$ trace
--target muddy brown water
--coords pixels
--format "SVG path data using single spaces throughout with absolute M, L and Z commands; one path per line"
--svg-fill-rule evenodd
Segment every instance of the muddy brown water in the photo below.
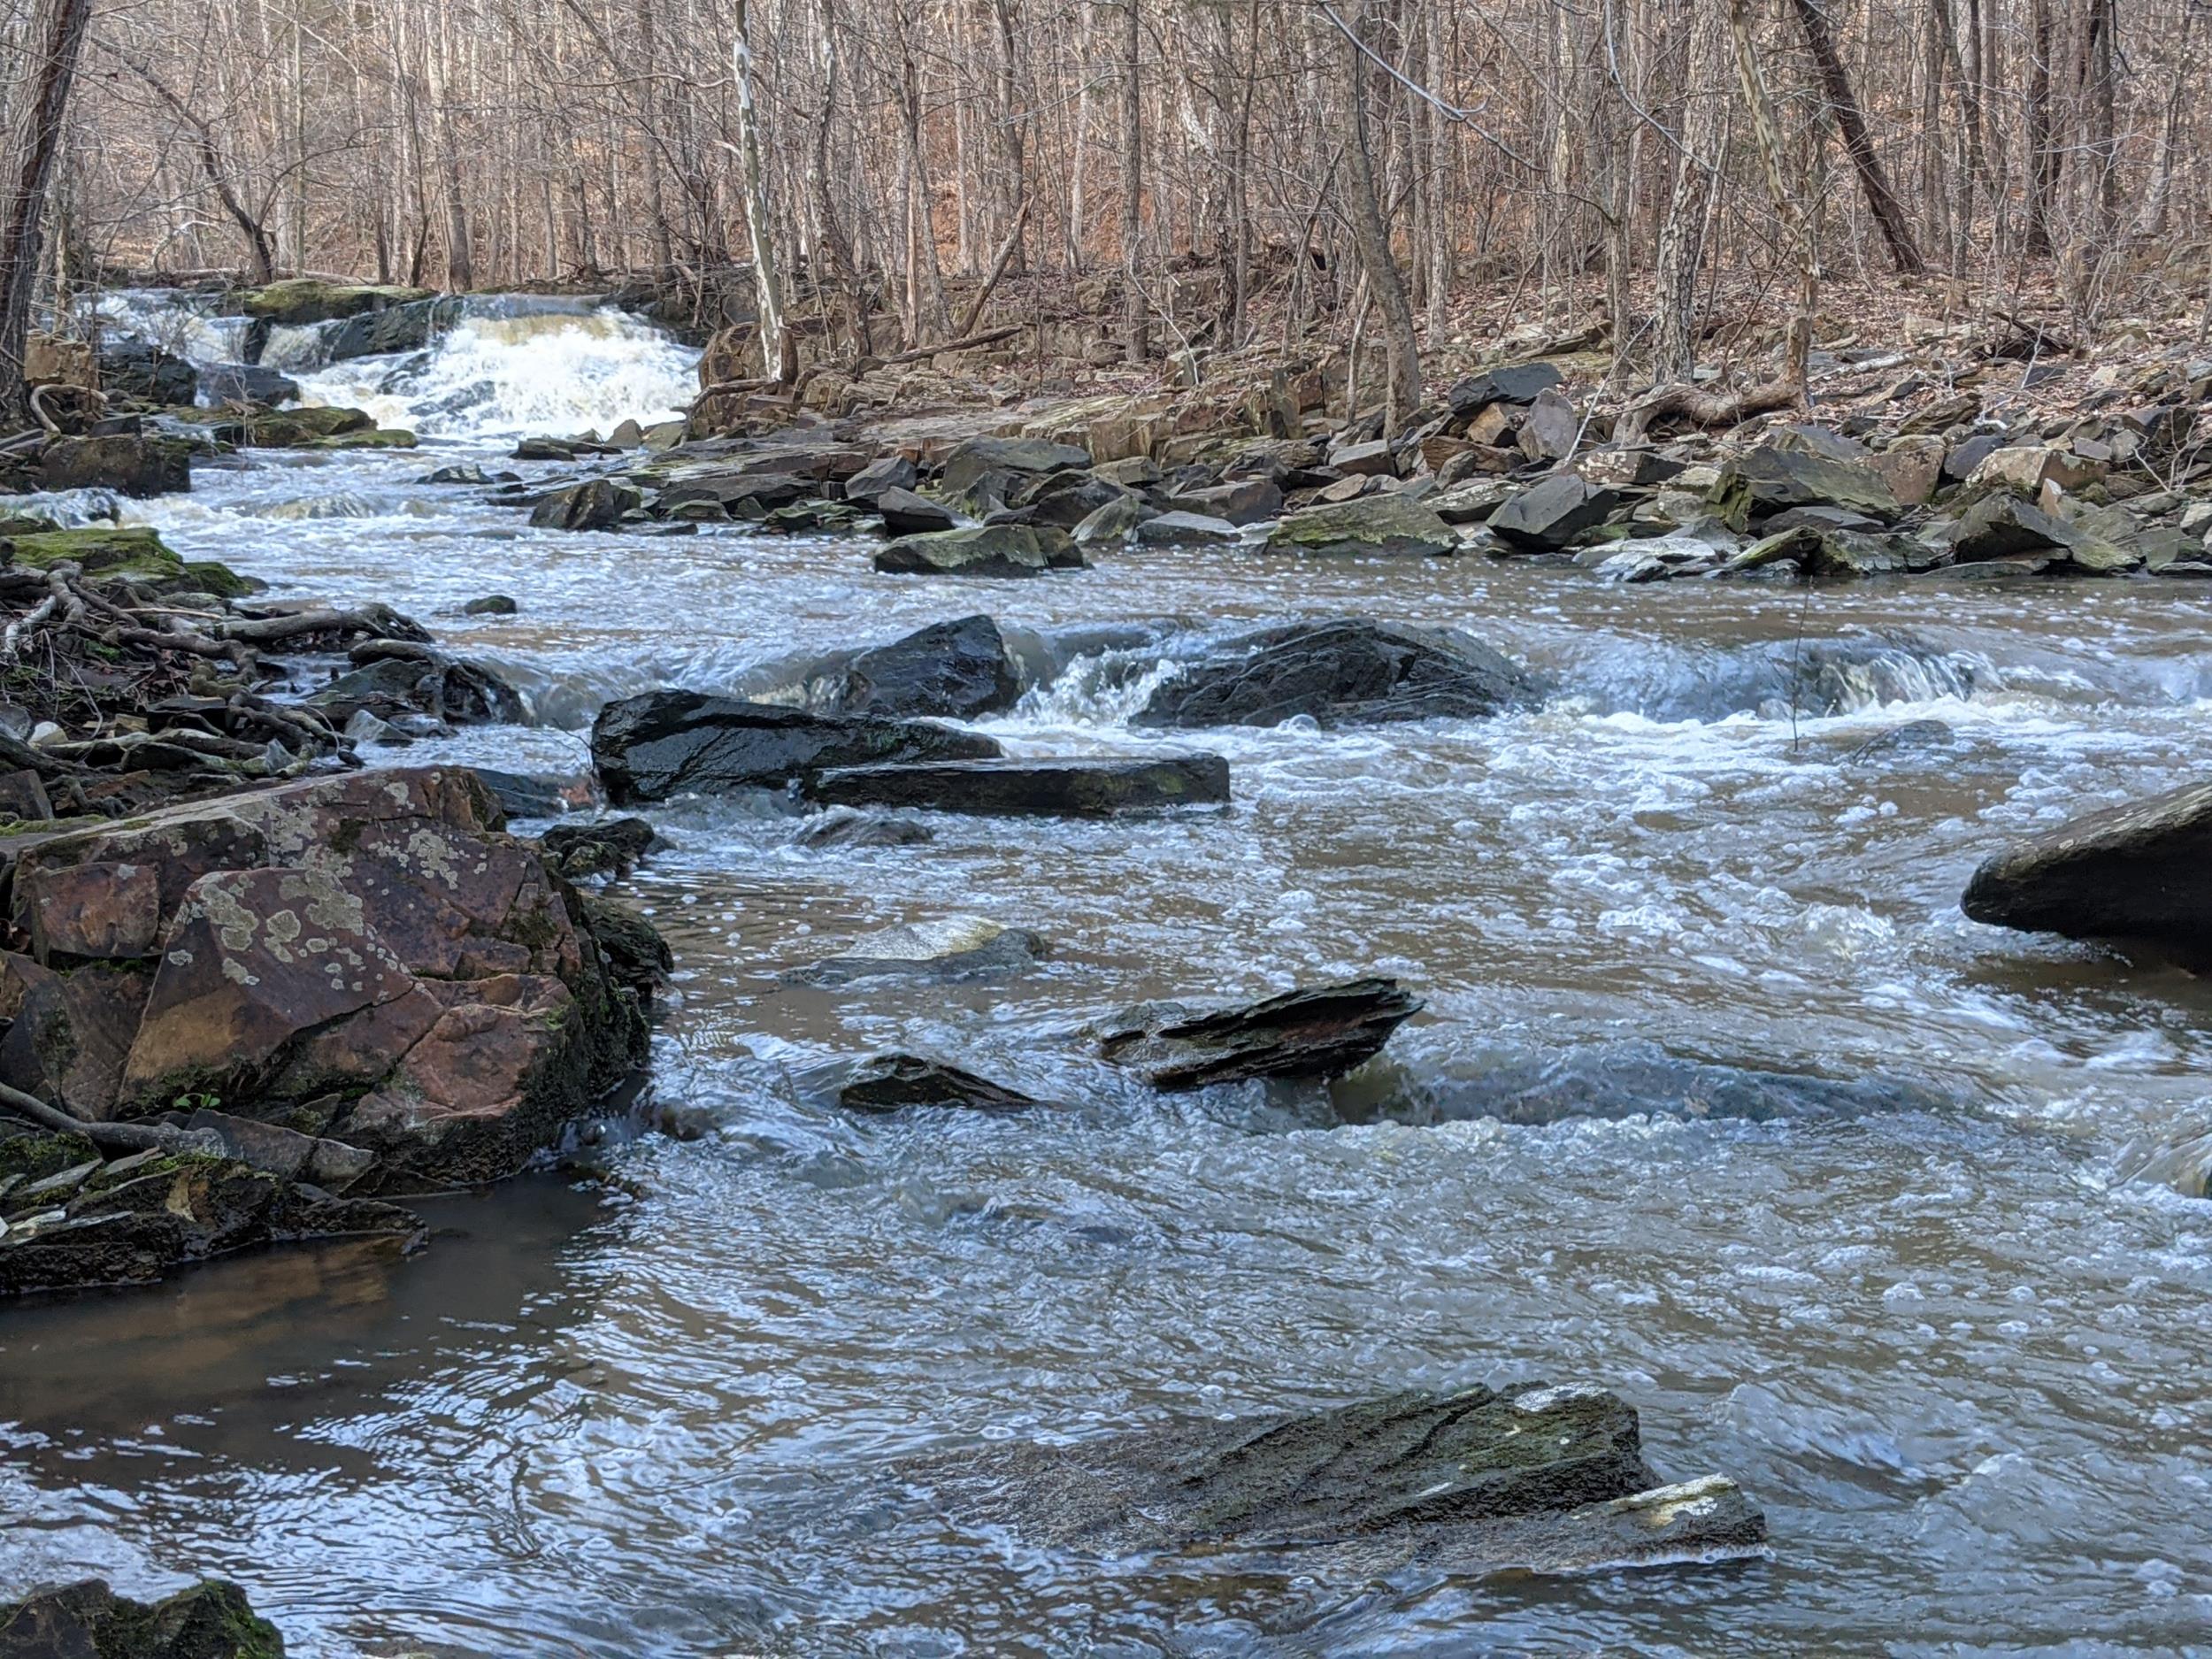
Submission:
M 479 732 L 392 757 L 580 773 L 579 724 L 602 698 L 660 684 L 770 691 L 826 654 L 979 609 L 1001 618 L 1047 684 L 987 729 L 1018 753 L 1214 749 L 1232 760 L 1231 811 L 1086 825 L 936 819 L 930 845 L 813 853 L 758 803 L 687 801 L 653 812 L 672 846 L 618 889 L 669 931 L 681 966 L 656 1048 L 655 1123 L 616 1129 L 606 1150 L 634 1201 L 539 1178 L 428 1208 L 440 1236 L 414 1259 L 347 1246 L 215 1264 L 158 1290 L 25 1305 L 0 1316 L 0 1589 L 93 1571 L 141 1593 L 224 1572 L 308 1655 L 1095 1654 L 2182 1650 L 2206 1643 L 2212 1217 L 2201 1191 L 2212 992 L 2177 971 L 1968 924 L 1955 900 L 1976 860 L 2008 835 L 2202 773 L 2212 593 L 2184 584 L 1978 585 L 1934 580 L 1818 591 L 1697 582 L 1614 590 L 1571 568 L 1471 559 L 1307 565 L 1218 550 L 1110 554 L 1090 572 L 1008 585 L 879 578 L 861 541 L 551 534 L 415 476 L 501 450 L 458 439 L 418 454 L 203 469 L 195 495 L 145 511 L 188 556 L 219 556 L 291 590 L 388 600 L 510 671 L 549 724 Z M 1594 1380 L 1633 1402 L 1662 1474 L 1733 1473 L 1768 1511 L 1771 1558 L 1741 1565 L 1500 1583 L 1218 1579 L 1190 1567 L 1071 1559 L 942 1520 L 882 1479 L 902 1453 L 1468 1382 Z M 1176 657 L 1248 621 L 1348 612 L 1465 627 L 1553 676 L 1558 695 L 1525 716 L 1346 732 L 1137 733 L 1125 721 Z M 1077 1028 L 1136 999 L 1244 997 L 1369 970 L 1399 974 L 1429 1000 L 1375 1068 L 1339 1086 L 1156 1098 L 1084 1057 Z M 1054 953 L 1036 973 L 987 985 L 795 988 L 778 977 L 879 926 L 964 912 L 1037 929 Z M 803 1089 L 809 1065 L 886 1045 L 928 1049 L 1060 1104 L 1016 1118 L 849 1120 Z M 1870 738 L 1929 718 L 1956 741 L 1852 757 Z M 512 619 L 450 614 L 493 589 L 522 601 Z

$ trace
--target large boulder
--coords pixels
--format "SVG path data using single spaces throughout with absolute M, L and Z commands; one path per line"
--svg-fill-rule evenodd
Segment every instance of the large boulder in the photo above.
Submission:
M 103 342 L 97 357 L 101 386 L 111 396 L 119 396 L 166 406 L 188 406 L 194 403 L 199 392 L 200 374 L 193 364 L 149 342 L 127 337 Z
M 986 759 L 999 756 L 999 745 L 988 739 L 936 725 L 861 715 L 819 715 L 792 707 L 685 691 L 641 694 L 605 705 L 595 722 L 590 740 L 593 758 L 609 800 L 618 805 L 664 800 L 682 792 L 719 793 L 741 788 L 780 788 L 826 769 L 899 761 Z
M 886 546 L 874 556 L 875 569 L 888 573 L 955 575 L 993 578 L 1027 578 L 1051 571 L 1083 568 L 1087 562 L 1069 534 L 1057 528 L 996 524 L 905 535 Z
M 940 472 L 939 485 L 947 495 L 977 503 L 1006 504 L 1005 496 L 1050 473 L 1090 467 L 1092 458 L 1087 450 L 1070 445 L 1033 439 L 979 438 L 962 442 L 948 456 Z
M 1977 870 L 1961 901 L 1965 914 L 1976 921 L 2024 931 L 2050 933 L 2075 938 L 2148 942 L 2194 962 L 2212 961 L 2212 784 L 2195 784 L 2132 803 L 2080 816 L 1990 857 Z
M 313 780 L 201 802 L 54 838 L 18 855 L 11 899 L 12 929 L 28 951 L 0 954 L 0 1008 L 13 1017 L 0 1047 L 0 1079 L 93 1119 L 130 1119 L 165 1110 L 186 1095 L 212 1095 L 230 1112 L 273 1119 L 375 1153 L 393 1182 L 476 1180 L 512 1172 L 642 1060 L 644 1027 L 637 1000 L 615 984 L 569 890 L 530 846 L 506 836 L 497 803 L 466 769 L 430 767 Z
M 360 357 L 422 350 L 461 319 L 461 303 L 448 296 L 414 300 L 363 311 L 346 319 L 331 329 L 322 343 L 329 361 L 339 362 Z
M 1541 684 L 1503 655 L 1462 634 L 1399 626 L 1355 618 L 1281 626 L 1233 640 L 1161 686 L 1131 723 L 1146 726 L 1272 726 L 1302 715 L 1328 726 L 1484 717 L 1540 700 Z
M 1613 1394 L 1594 1387 L 1528 1384 L 1497 1392 L 1479 1385 L 1448 1394 L 1408 1393 L 1320 1410 L 1189 1420 L 1116 1435 L 1041 1439 L 926 1455 L 896 1466 L 902 1487 L 925 1490 L 958 1525 L 1001 1529 L 1028 1547 L 1111 1556 L 1190 1551 L 1211 1571 L 1315 1574 L 1371 1580 L 1417 1563 L 1422 1574 L 1548 1573 L 1758 1555 L 1766 1537 L 1763 1518 L 1732 1480 L 1717 1476 L 1664 1486 L 1645 1461 L 1636 1412 Z
M 825 772 L 803 785 L 808 798 L 824 805 L 906 808 L 987 816 L 1107 816 L 1118 812 L 1228 803 L 1230 770 L 1225 759 L 1213 755 L 1183 755 L 1136 759 L 987 760 L 873 764 Z
M 537 503 L 528 519 L 533 527 L 574 531 L 604 531 L 618 528 L 626 516 L 640 510 L 643 497 L 638 489 L 609 479 L 594 479 L 553 492 Z
M 1592 484 L 1571 472 L 1551 475 L 1503 503 L 1487 519 L 1490 530 L 1515 549 L 1535 552 L 1556 551 L 1568 547 L 1603 523 L 1623 499 L 1617 491 Z
M 988 615 L 974 615 L 930 625 L 892 642 L 861 652 L 836 676 L 831 688 L 833 703 L 841 712 L 891 718 L 971 719 L 1011 708 L 1021 694 L 1021 680 L 997 624 Z
M 1267 550 L 1311 555 L 1435 555 L 1455 552 L 1460 545 L 1456 532 L 1428 507 L 1402 494 L 1386 492 L 1347 502 L 1318 505 L 1286 516 L 1267 534 Z
M 1770 443 L 1729 460 L 1723 467 L 1709 497 L 1719 517 L 1740 533 L 1790 508 L 1824 505 L 1846 508 L 1886 522 L 1894 520 L 1903 510 L 1883 471 L 1867 458 L 1842 458 L 1832 453 L 1814 453 L 1821 446 L 1789 447 Z
M 58 491 L 82 488 L 102 488 L 140 498 L 190 489 L 191 446 L 186 441 L 133 434 L 82 437 L 58 437 L 49 442 L 40 458 L 40 484 L 45 489 Z
M 1100 1055 L 1110 1063 L 1139 1071 L 1158 1089 L 1179 1091 L 1258 1078 L 1330 1078 L 1351 1071 L 1378 1054 L 1397 1027 L 1425 1005 L 1392 979 L 1377 977 L 1295 990 L 1249 1005 L 1197 1011 L 1179 1003 L 1148 1003 L 1124 1014 L 1100 1035 Z
M 1469 418 L 1494 402 L 1524 406 L 1533 403 L 1540 396 L 1563 384 L 1562 375 L 1553 365 L 1540 360 L 1494 367 L 1452 385 L 1446 398 L 1455 414 Z
M 0 1655 L 8 1659 L 284 1659 L 286 1643 L 273 1626 L 254 1615 L 243 1590 L 226 1581 L 207 1580 L 150 1605 L 116 1595 L 104 1581 L 94 1579 L 35 1591 L 21 1601 L 0 1604 Z

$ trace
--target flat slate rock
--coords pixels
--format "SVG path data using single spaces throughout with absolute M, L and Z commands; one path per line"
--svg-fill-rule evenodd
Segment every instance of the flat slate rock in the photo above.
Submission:
M 881 718 L 866 715 L 824 715 L 785 706 L 691 692 L 665 690 L 620 700 L 603 707 L 593 726 L 592 755 L 610 801 L 618 805 L 662 800 L 685 790 L 712 793 L 748 787 L 779 788 L 826 769 L 890 762 L 980 760 L 1002 752 L 992 740 L 929 723 Z
M 1194 727 L 1211 726 L 1272 726 L 1294 717 L 1308 716 L 1325 726 L 1448 718 L 1481 718 L 1540 701 L 1544 687 L 1533 676 L 1493 649 L 1456 632 L 1404 627 L 1353 617 L 1268 629 L 1229 641 L 1160 687 L 1131 723 L 1141 726 Z
M 1040 1103 L 1031 1097 L 936 1058 L 903 1053 L 885 1053 L 848 1064 L 839 1069 L 833 1093 L 838 1104 L 849 1110 L 884 1114 L 918 1108 L 1002 1112 L 1025 1110 Z
M 1433 556 L 1456 552 L 1460 544 L 1456 532 L 1427 506 L 1398 492 L 1387 492 L 1310 508 L 1285 516 L 1269 533 L 1265 543 L 1267 550 L 1315 556 Z
M 1083 569 L 1087 562 L 1071 535 L 1060 529 L 1010 524 L 990 524 L 901 536 L 874 555 L 874 567 L 880 572 L 901 574 L 933 574 L 996 578 L 1025 578 L 1041 575 L 1051 570 Z
M 1508 500 L 1486 520 L 1493 533 L 1518 549 L 1556 552 L 1602 524 L 1623 499 L 1616 490 L 1591 485 L 1574 473 L 1555 473 Z
M 1167 1554 L 1203 1557 L 1210 1566 L 1234 1571 L 1373 1575 L 1410 1566 L 1465 1577 L 1518 1570 L 1555 1572 L 1758 1555 L 1765 1540 L 1764 1518 L 1732 1483 L 1719 1476 L 1665 1486 L 1644 1460 L 1636 1412 L 1613 1394 L 1594 1387 L 1529 1386 L 1496 1392 L 1479 1386 L 1445 1394 L 1410 1392 L 1331 1409 L 1191 1421 L 1069 1443 L 1002 1444 L 908 1460 L 895 1473 L 960 1525 L 1008 1529 L 1025 1545 L 1110 1557 Z
M 2150 942 L 2193 962 L 2212 961 L 2212 782 L 2190 786 L 2141 801 L 2078 817 L 1990 858 L 1975 872 L 1961 903 L 1972 920 L 2023 931 L 2050 933 L 2071 938 Z
M 803 787 L 809 798 L 821 804 L 923 809 L 987 816 L 1106 816 L 1121 811 L 1225 803 L 1230 799 L 1228 762 L 1217 755 L 1184 755 L 1156 758 L 1009 759 L 873 764 L 825 772 Z
M 1266 1078 L 1332 1078 L 1352 1071 L 1378 1054 L 1401 1023 L 1420 1010 L 1425 1003 L 1389 978 L 1371 977 L 1328 986 L 1298 989 L 1252 1004 L 1199 1011 L 1177 1003 L 1145 1004 L 1121 1016 L 1100 1036 L 1099 1053 L 1108 1063 L 1141 1071 L 1155 1087 L 1166 1091 L 1187 1091 L 1220 1083 Z
M 871 497 L 850 497 L 872 505 L 882 516 L 887 532 L 895 536 L 933 533 L 955 528 L 960 518 L 952 510 L 901 486 L 887 486 Z

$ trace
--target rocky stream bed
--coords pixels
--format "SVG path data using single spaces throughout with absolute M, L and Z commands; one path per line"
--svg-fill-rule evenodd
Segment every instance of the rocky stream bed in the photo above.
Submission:
M 24 449 L 25 488 L 145 473 L 146 491 L 27 494 L 0 584 L 45 672 L 0 718 L 10 795 L 1 1084 L 65 1118 L 0 1129 L 1 1597 L 68 1584 L 0 1612 L 0 1653 L 330 1654 L 2001 1650 L 2065 1641 L 2185 1647 L 2204 1619 L 2194 1471 L 2212 1378 L 2193 1331 L 2212 1265 L 2203 980 L 2212 810 L 2201 787 L 2208 530 L 2190 365 L 2070 424 L 1906 417 L 1590 449 L 1572 390 L 1546 365 L 1494 371 L 1397 443 L 1356 430 L 1242 442 L 1206 461 L 1111 459 L 1044 434 L 773 421 L 672 448 L 686 361 L 646 326 L 568 306 L 500 315 L 406 297 L 319 324 L 267 319 L 256 349 L 326 411 L 229 411 Z M 224 322 L 199 353 L 235 394 L 241 332 Z

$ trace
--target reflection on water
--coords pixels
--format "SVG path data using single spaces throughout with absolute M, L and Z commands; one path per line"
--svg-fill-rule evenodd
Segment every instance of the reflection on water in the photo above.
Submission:
M 145 509 L 188 557 L 219 556 L 299 590 L 388 600 L 513 673 L 548 724 L 411 751 L 573 775 L 598 701 L 659 683 L 764 691 L 825 653 L 982 608 L 1018 629 L 1041 687 L 990 731 L 1018 752 L 1214 747 L 1235 770 L 1231 815 L 1052 826 L 939 819 L 928 845 L 811 852 L 760 802 L 681 802 L 655 814 L 672 846 L 626 886 L 675 940 L 683 970 L 657 1048 L 658 1122 L 611 1156 L 647 1195 L 628 1206 L 534 1182 L 438 1210 L 448 1234 L 414 1260 L 306 1250 L 210 1268 L 167 1291 L 12 1310 L 0 1323 L 0 1584 L 95 1568 L 148 1589 L 195 1568 L 228 1571 L 311 1653 L 1291 1653 L 1753 1649 L 1931 1652 L 2188 1647 L 2205 1629 L 2212 1213 L 2200 1201 L 2211 996 L 2200 979 L 1966 923 L 1955 896 L 1992 841 L 2086 804 L 2170 786 L 2200 764 L 2212 598 L 2176 584 L 1873 585 L 1816 595 L 1702 582 L 1612 589 L 1576 571 L 1472 560 L 1304 566 L 1233 552 L 1120 553 L 1069 578 L 991 586 L 879 578 L 858 542 L 541 534 L 419 473 L 496 452 L 453 443 L 423 452 L 208 467 L 194 496 Z M 1769 1510 L 1775 1559 L 1724 1572 L 1491 1586 L 1249 1582 L 1141 1563 L 1104 1567 L 964 1532 L 908 1503 L 881 1471 L 916 1449 L 1457 1383 L 1592 1379 L 1637 1404 L 1661 1472 L 1732 1471 Z M 1264 618 L 1356 611 L 1464 627 L 1551 674 L 1561 695 L 1525 716 L 1358 732 L 1133 733 L 1143 689 L 1208 636 Z M 1377 1068 L 1330 1091 L 1250 1087 L 1159 1100 L 1085 1057 L 1080 1026 L 1135 999 L 1242 996 L 1369 969 L 1402 974 L 1430 1001 Z M 1055 949 L 1033 972 L 990 984 L 803 988 L 780 977 L 876 927 L 959 912 L 1038 929 Z M 888 1045 L 933 1050 L 1065 1107 L 1021 1118 L 847 1121 L 793 1087 L 792 1073 L 829 1056 Z M 1954 741 L 1859 751 L 1879 733 L 1932 718 Z M 454 614 L 493 589 L 522 600 L 511 619 Z

